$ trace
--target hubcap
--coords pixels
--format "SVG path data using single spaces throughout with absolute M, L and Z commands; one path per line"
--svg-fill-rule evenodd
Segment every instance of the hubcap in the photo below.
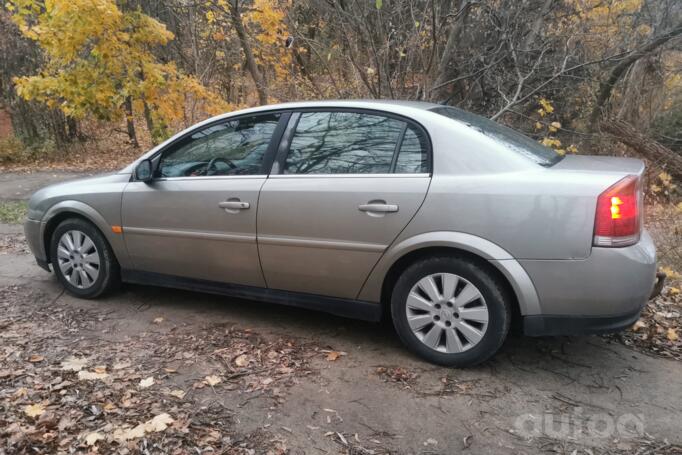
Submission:
M 408 324 L 416 337 L 430 348 L 443 353 L 457 353 L 465 351 L 477 345 L 483 337 L 488 326 L 489 314 L 485 300 L 479 290 L 469 281 L 455 274 L 447 273 L 439 273 L 425 276 L 413 286 L 407 298 L 406 311 Z
M 71 230 L 63 234 L 59 241 L 57 250 L 58 262 L 61 272 L 65 279 L 74 286 L 81 289 L 86 289 L 92 286 L 98 278 L 100 269 L 100 258 L 96 247 L 94 243 L 85 233 L 75 230 Z

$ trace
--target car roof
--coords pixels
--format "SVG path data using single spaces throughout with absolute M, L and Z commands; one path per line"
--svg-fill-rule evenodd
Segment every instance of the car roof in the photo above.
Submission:
M 356 99 L 352 100 L 329 100 L 311 101 L 291 102 L 266 105 L 230 112 L 230 116 L 237 114 L 264 111 L 287 109 L 326 108 L 348 108 L 381 109 L 386 108 L 390 111 L 394 111 L 401 107 L 424 110 L 428 110 L 440 106 L 437 104 L 428 102 L 407 100 L 377 99 Z

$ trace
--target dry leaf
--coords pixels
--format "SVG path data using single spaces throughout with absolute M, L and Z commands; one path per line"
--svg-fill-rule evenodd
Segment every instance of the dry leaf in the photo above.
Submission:
M 151 386 L 155 383 L 154 378 L 153 376 L 152 376 L 145 379 L 142 379 L 139 384 L 139 387 L 142 388 L 147 388 Z
M 93 369 L 95 373 L 101 374 L 106 373 L 107 369 L 106 366 L 97 366 Z
M 247 355 L 243 354 L 241 355 L 239 355 L 234 361 L 237 366 L 242 367 L 246 366 L 249 362 L 249 359 Z
M 636 331 L 642 328 L 644 328 L 648 325 L 641 319 L 640 319 L 633 325 L 632 330 L 635 331 Z
M 164 318 L 162 317 L 158 317 L 153 320 L 154 325 L 155 324 L 159 324 L 164 321 Z
M 205 377 L 205 382 L 210 386 L 214 386 L 220 383 L 222 380 L 219 376 L 215 375 L 210 375 Z
M 29 362 L 34 363 L 42 362 L 45 359 L 44 356 L 36 354 L 32 354 L 29 359 Z
M 147 421 L 138 425 L 133 428 L 117 428 L 112 435 L 112 439 L 122 443 L 129 440 L 143 437 L 147 433 L 164 431 L 168 426 L 174 422 L 174 420 L 168 413 L 162 413 Z
M 108 402 L 103 406 L 103 410 L 110 412 L 117 409 L 115 405 L 113 403 L 109 402 Z
M 168 426 L 174 422 L 174 420 L 168 413 L 163 413 L 156 416 L 152 419 L 145 423 L 145 432 L 160 432 L 165 430 Z
M 67 371 L 80 371 L 86 366 L 87 362 L 85 358 L 78 358 L 72 356 L 68 358 L 61 362 L 61 369 Z
M 88 446 L 92 446 L 96 444 L 97 441 L 103 440 L 105 439 L 104 435 L 98 432 L 91 432 L 85 437 L 85 441 Z
M 37 404 L 28 405 L 24 407 L 24 412 L 27 416 L 32 417 L 37 417 L 41 415 L 45 412 L 44 406 L 40 403 L 35 403 Z
M 21 387 L 14 392 L 13 397 L 18 398 L 23 397 L 28 395 L 28 389 L 24 387 Z
M 345 353 L 337 351 L 330 351 L 327 353 L 326 360 L 329 361 L 335 361 L 340 357 L 344 355 L 345 355 Z
M 669 328 L 667 331 L 666 335 L 669 341 L 676 341 L 680 338 L 679 337 L 675 329 L 673 328 Z
M 122 362 L 119 362 L 114 364 L 113 367 L 114 370 L 118 370 L 125 369 L 131 366 L 131 363 L 126 361 Z
M 182 390 L 178 389 L 175 389 L 171 391 L 170 390 L 169 395 L 170 395 L 180 399 L 183 399 L 186 394 L 187 393 Z
M 81 380 L 101 380 L 109 376 L 107 375 L 109 374 L 102 372 L 97 372 L 79 371 L 78 374 L 78 379 Z

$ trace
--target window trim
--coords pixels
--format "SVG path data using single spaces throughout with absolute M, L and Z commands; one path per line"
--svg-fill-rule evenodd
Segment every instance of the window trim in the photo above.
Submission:
M 426 128 L 416 121 L 408 117 L 402 115 L 375 109 L 363 108 L 307 107 L 292 110 L 288 125 L 281 137 L 276 157 L 273 163 L 269 176 L 274 177 L 290 176 L 295 177 L 316 177 L 349 176 L 356 177 L 361 176 L 384 177 L 401 176 L 426 176 L 431 177 L 433 173 L 433 150 L 431 138 Z M 284 174 L 284 165 L 288 156 L 292 139 L 301 116 L 301 114 L 311 112 L 315 113 L 344 112 L 380 116 L 396 119 L 405 123 L 395 147 L 389 173 L 349 173 L 327 174 Z M 394 173 L 398 157 L 408 126 L 412 126 L 423 134 L 426 140 L 427 166 L 427 173 Z
M 177 147 L 180 142 L 202 130 L 232 121 L 252 117 L 257 117 L 269 115 L 280 114 L 277 126 L 273 132 L 263 157 L 263 161 L 259 173 L 246 175 L 191 176 L 163 177 L 154 177 L 152 181 L 195 180 L 195 179 L 214 180 L 228 179 L 263 178 L 268 176 L 274 160 L 285 129 L 288 124 L 292 112 L 290 109 L 282 110 L 276 110 L 242 114 L 226 118 L 222 118 L 192 129 L 158 151 L 148 158 L 146 158 L 152 161 L 157 160 L 154 171 L 156 174 L 162 156 Z

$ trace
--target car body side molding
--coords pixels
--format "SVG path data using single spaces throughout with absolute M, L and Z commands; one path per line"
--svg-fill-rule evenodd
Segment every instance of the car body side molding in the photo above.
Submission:
M 123 282 L 145 285 L 154 285 L 164 287 L 194 291 L 245 299 L 278 304 L 324 312 L 339 316 L 374 322 L 381 321 L 382 309 L 380 304 L 364 301 L 324 296 L 249 286 L 188 278 L 134 270 L 122 269 L 121 274 Z

